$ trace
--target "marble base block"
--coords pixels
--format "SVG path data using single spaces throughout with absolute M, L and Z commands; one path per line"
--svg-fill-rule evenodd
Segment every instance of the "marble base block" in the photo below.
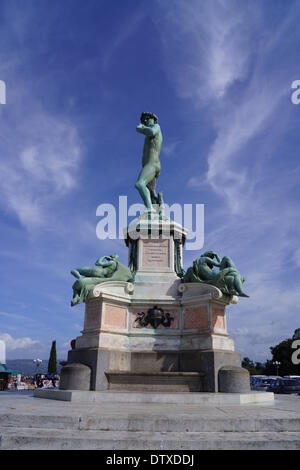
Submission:
M 92 372 L 91 390 L 105 390 L 109 388 L 108 371 L 118 371 L 122 373 L 133 374 L 146 372 L 152 374 L 166 372 L 180 373 L 187 372 L 204 374 L 201 383 L 201 391 L 218 391 L 218 370 L 224 366 L 241 366 L 241 356 L 234 351 L 234 344 L 227 333 L 226 314 L 226 307 L 229 303 L 229 299 L 224 297 L 217 288 L 203 284 L 182 284 L 178 278 L 174 281 L 153 283 L 135 282 L 133 286 L 122 282 L 106 283 L 95 288 L 86 304 L 84 328 L 81 335 L 76 339 L 75 348 L 69 351 L 68 363 L 81 363 L 89 366 Z M 141 313 L 146 313 L 155 306 L 170 315 L 171 321 L 169 326 L 159 325 L 155 328 L 150 324 L 142 324 L 138 321 Z M 125 388 L 134 386 L 127 384 Z
M 226 309 L 230 303 L 236 303 L 236 299 L 224 296 L 218 288 L 204 283 L 182 283 L 176 272 L 182 265 L 182 248 L 184 244 L 186 233 L 184 228 L 169 220 L 150 220 L 143 215 L 127 228 L 126 242 L 130 251 L 129 261 L 134 264 L 135 272 L 134 282 L 108 281 L 93 288 L 86 302 L 84 328 L 81 335 L 76 338 L 75 347 L 68 354 L 68 363 L 81 363 L 91 368 L 91 390 L 107 390 L 110 386 L 109 371 L 119 372 L 118 382 L 115 386 L 128 388 L 141 385 L 134 380 L 135 374 L 151 373 L 153 381 L 162 379 L 164 373 L 182 374 L 180 381 L 187 377 L 187 382 L 180 385 L 189 389 L 188 374 L 201 374 L 201 390 L 208 392 L 218 392 L 218 372 L 223 366 L 241 367 L 240 355 L 234 352 L 234 344 L 227 331 Z M 137 239 L 133 236 L 135 227 L 139 228 Z M 149 388 L 153 385 L 148 381 Z M 158 374 L 155 380 L 153 374 Z

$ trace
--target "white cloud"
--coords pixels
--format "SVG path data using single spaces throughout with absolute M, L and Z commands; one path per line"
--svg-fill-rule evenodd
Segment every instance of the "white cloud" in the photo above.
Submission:
M 208 156 L 208 164 L 207 181 L 218 194 L 225 197 L 230 206 L 231 212 L 240 212 L 243 208 L 243 199 L 248 202 L 248 198 L 252 196 L 254 187 L 256 181 L 250 173 L 247 162 L 243 161 L 250 154 L 243 153 L 244 149 L 251 141 L 255 137 L 261 133 L 267 124 L 270 117 L 273 117 L 276 106 L 278 106 L 282 93 L 275 95 L 273 87 L 269 87 L 263 90 L 260 85 L 256 84 L 257 86 L 249 88 L 243 101 L 232 107 L 229 112 L 225 111 L 219 124 L 219 128 L 217 137 L 212 146 Z
M 275 112 L 282 98 L 287 95 L 286 78 L 279 69 L 275 80 L 273 75 L 264 64 L 275 50 L 285 29 L 276 35 L 266 44 L 257 33 L 264 25 L 260 8 L 251 9 L 245 4 L 242 9 L 236 2 L 210 1 L 201 4 L 193 3 L 186 9 L 182 2 L 179 3 L 180 12 L 184 8 L 183 25 L 178 31 L 179 38 L 181 29 L 183 49 L 189 46 L 189 41 L 193 42 L 193 55 L 188 55 L 189 61 L 188 68 L 192 68 L 197 77 L 194 82 L 187 74 L 182 74 L 179 88 L 185 96 L 193 99 L 196 106 L 206 105 L 207 115 L 216 131 L 216 137 L 207 156 L 208 168 L 206 176 L 192 177 L 188 183 L 192 187 L 202 186 L 205 180 L 215 192 L 226 199 L 232 212 L 241 212 L 251 196 L 257 181 L 249 157 L 249 153 L 243 151 L 254 139 L 261 135 L 276 115 Z M 239 83 L 239 90 L 232 91 L 231 86 L 235 83 Z M 251 157 L 255 162 L 255 155 Z
M 33 106 L 32 115 L 24 121 L 15 118 L 14 122 L 4 123 L 4 131 L 7 137 L 0 144 L 0 171 L 2 183 L 0 189 L 0 202 L 3 208 L 13 211 L 25 227 L 30 230 L 38 226 L 42 226 L 49 221 L 49 215 L 51 204 L 56 202 L 64 195 L 73 189 L 76 184 L 81 160 L 81 147 L 77 131 L 74 125 L 58 116 L 52 116 L 44 110 L 37 109 Z
M 1 136 L 0 143 L 0 174 L 1 178 L 0 193 L 0 204 L 2 209 L 15 215 L 29 231 L 42 226 L 49 226 L 53 223 L 58 201 L 75 188 L 79 175 L 79 171 L 82 159 L 82 146 L 77 127 L 72 118 L 65 115 L 59 110 L 54 112 L 55 106 L 47 106 L 47 101 L 40 98 L 42 77 L 23 75 L 23 69 L 30 67 L 32 56 L 32 50 L 28 48 L 27 40 L 33 23 L 35 10 L 30 8 L 22 15 L 14 6 L 6 5 L 3 11 L 4 18 L 3 27 L 0 32 L 0 39 L 7 44 L 0 52 L 1 73 L 5 79 L 7 87 L 7 105 L 0 107 Z M 22 47 L 17 49 L 12 45 L 16 42 Z
M 0 340 L 4 341 L 6 345 L 7 351 L 13 351 L 19 349 L 26 349 L 32 347 L 32 346 L 40 343 L 39 340 L 35 340 L 30 338 L 31 337 L 13 338 L 10 334 L 6 333 L 0 333 Z
M 257 180 L 255 158 L 244 150 L 248 148 L 254 139 L 260 136 L 276 118 L 276 111 L 283 97 L 287 95 L 289 90 L 288 72 L 283 72 L 280 63 L 277 69 L 268 68 L 270 61 L 282 39 L 290 28 L 290 21 L 294 21 L 293 11 L 285 17 L 275 31 L 267 23 L 263 15 L 263 8 L 257 4 L 254 9 L 252 5 L 244 3 L 242 7 L 238 1 L 209 0 L 200 2 L 186 2 L 177 0 L 171 9 L 167 8 L 163 2 L 159 2 L 164 15 L 157 22 L 158 29 L 165 23 L 165 28 L 161 38 L 164 48 L 165 70 L 180 96 L 192 100 L 192 106 L 206 114 L 207 120 L 211 122 L 216 134 L 207 157 L 208 169 L 206 175 L 193 175 L 187 185 L 193 188 L 202 187 L 205 182 L 209 184 L 217 194 L 225 198 L 232 212 L 241 212 L 252 196 Z
M 167 143 L 163 145 L 162 151 L 164 156 L 175 158 L 176 156 L 177 151 L 178 147 L 182 144 L 182 141 L 180 140 L 176 140 L 174 141 L 165 142 Z
M 159 2 L 161 8 L 164 13 L 163 18 L 156 21 L 159 29 L 163 28 L 162 39 L 165 52 L 166 71 L 171 79 L 175 84 L 179 95 L 188 98 L 192 98 L 195 104 L 199 103 L 204 104 L 211 100 L 217 100 L 225 95 L 227 90 L 236 82 L 244 78 L 248 70 L 250 50 L 248 44 L 251 39 L 255 35 L 259 20 L 258 10 L 244 4 L 242 9 L 235 1 L 217 1 L 187 2 L 178 0 L 173 2 L 171 10 L 164 2 Z
M 207 171 L 198 176 L 195 171 L 187 186 L 194 189 L 206 189 L 208 198 L 210 189 L 219 196 L 218 207 L 206 214 L 210 231 L 205 233 L 205 246 L 216 250 L 221 256 L 230 255 L 246 278 L 244 289 L 250 295 L 250 299 L 241 299 L 238 305 L 228 308 L 229 331 L 233 333 L 237 348 L 243 353 L 263 360 L 269 352 L 269 346 L 273 345 L 283 337 L 291 336 L 295 328 L 299 326 L 298 309 L 300 294 L 297 276 L 293 271 L 299 262 L 299 253 L 291 254 L 293 248 L 299 244 L 300 230 L 299 221 L 295 216 L 299 211 L 299 206 L 294 197 L 294 187 L 299 178 L 299 168 L 294 164 L 288 168 L 284 165 L 278 169 L 278 159 L 283 160 L 277 150 L 290 127 L 289 114 L 291 110 L 289 94 L 293 64 L 288 63 L 289 46 L 295 33 L 295 9 L 286 8 L 286 14 L 275 29 L 259 4 L 252 5 L 233 1 L 188 2 L 177 1 L 172 11 L 162 9 L 164 15 L 158 25 L 167 24 L 162 39 L 165 50 L 165 69 L 179 96 L 187 98 L 186 105 L 191 104 L 193 113 L 199 111 L 199 123 L 205 117 L 213 138 L 207 153 Z M 197 125 L 192 125 L 192 133 L 197 134 Z M 199 159 L 203 157 L 203 147 L 199 151 Z

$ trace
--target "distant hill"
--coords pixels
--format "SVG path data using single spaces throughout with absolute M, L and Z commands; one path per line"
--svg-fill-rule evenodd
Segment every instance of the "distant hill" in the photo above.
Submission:
M 36 373 L 36 366 L 31 359 L 15 359 L 11 360 L 7 359 L 6 364 L 9 369 L 13 369 L 22 371 L 22 374 L 32 376 Z M 38 368 L 38 373 L 46 374 L 48 369 L 48 360 L 44 360 Z M 58 374 L 60 371 L 61 367 L 59 363 L 62 359 L 57 361 Z

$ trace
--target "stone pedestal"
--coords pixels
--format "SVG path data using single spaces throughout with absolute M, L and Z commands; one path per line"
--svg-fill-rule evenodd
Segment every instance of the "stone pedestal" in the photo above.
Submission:
M 88 366 L 81 363 L 71 363 L 64 366 L 61 371 L 60 380 L 60 390 L 90 390 L 91 386 L 91 370 Z
M 219 391 L 226 393 L 250 393 L 250 379 L 248 370 L 241 367 L 224 366 L 220 369 L 218 374 L 219 378 Z
M 155 390 L 155 383 L 159 385 L 159 390 L 168 390 L 168 381 L 173 391 L 178 383 L 179 390 L 188 389 L 188 382 L 199 391 L 218 392 L 218 371 L 225 366 L 241 366 L 240 355 L 234 352 L 234 344 L 227 333 L 226 314 L 226 307 L 238 300 L 224 296 L 217 287 L 200 283 L 183 284 L 177 274 L 182 266 L 182 250 L 185 240 L 186 232 L 184 228 L 172 221 L 155 219 L 150 221 L 144 216 L 128 227 L 126 242 L 129 248 L 129 262 L 135 270 L 135 279 L 133 283 L 114 281 L 97 285 L 92 291 L 86 303 L 84 327 L 82 335 L 76 338 L 75 348 L 69 351 L 68 362 L 88 365 L 92 371 L 91 390 L 121 389 L 134 390 L 142 374 L 148 373 L 147 382 L 150 390 Z M 165 380 L 164 373 L 169 373 L 169 381 Z

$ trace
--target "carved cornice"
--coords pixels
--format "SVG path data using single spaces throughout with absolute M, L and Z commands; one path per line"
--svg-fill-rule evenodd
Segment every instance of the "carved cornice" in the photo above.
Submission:
M 89 299 L 100 298 L 98 297 L 105 298 L 109 298 L 125 302 L 130 302 L 130 297 L 134 291 L 134 284 L 130 282 L 120 281 L 109 281 L 97 284 L 91 291 L 89 295 Z

